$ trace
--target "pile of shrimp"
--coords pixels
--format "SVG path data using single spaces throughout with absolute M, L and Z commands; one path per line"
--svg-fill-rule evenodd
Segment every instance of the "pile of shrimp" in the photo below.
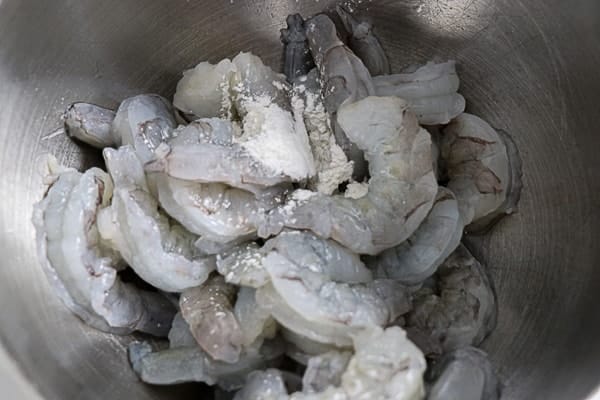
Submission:
M 49 281 L 65 305 L 85 323 L 108 334 L 126 335 L 136 331 L 164 339 L 166 346 L 154 347 L 157 342 L 135 341 L 128 347 L 131 366 L 142 381 L 159 386 L 197 381 L 215 387 L 215 398 L 241 400 L 272 399 L 391 399 L 398 400 L 431 399 L 491 400 L 499 398 L 500 386 L 486 353 L 477 348 L 496 326 L 496 297 L 486 269 L 461 242 L 464 232 L 477 235 L 489 229 L 501 216 L 515 212 L 521 188 L 521 162 L 513 140 L 478 117 L 466 113 L 454 61 L 432 62 L 395 74 L 370 23 L 341 5 L 336 10 L 344 32 L 338 31 L 332 18 L 322 13 L 307 19 L 291 14 L 282 33 L 286 74 L 278 74 L 249 52 L 216 63 L 202 62 L 182 75 L 172 102 L 158 95 L 144 94 L 124 100 L 116 111 L 88 103 L 72 103 L 63 116 L 67 135 L 102 151 L 107 171 L 95 167 L 83 172 L 62 166 L 49 156 L 46 194 L 33 210 L 39 256 Z M 149 285 L 143 287 L 122 280 L 120 272 L 128 268 Z M 334 189 L 321 190 L 324 180 L 334 181 Z

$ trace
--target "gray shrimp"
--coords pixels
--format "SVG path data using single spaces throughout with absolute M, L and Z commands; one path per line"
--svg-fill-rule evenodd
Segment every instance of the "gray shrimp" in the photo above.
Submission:
M 167 336 L 175 310 L 162 294 L 143 291 L 121 281 L 117 274 L 119 257 L 105 247 L 102 242 L 95 222 L 99 211 L 109 205 L 114 185 L 109 176 L 98 168 L 91 168 L 83 174 L 71 169 L 63 169 L 54 176 L 54 182 L 43 200 L 34 206 L 33 222 L 35 227 L 39 256 L 49 281 L 65 305 L 88 325 L 103 331 L 119 334 L 128 334 L 136 330 L 159 336 Z
M 302 365 L 307 365 L 310 358 L 316 356 L 333 351 L 349 350 L 349 347 L 344 348 L 335 346 L 331 344 L 327 344 L 314 341 L 287 328 L 281 327 L 280 329 L 282 336 L 287 342 L 286 351 L 286 355 Z
M 341 376 L 339 386 L 328 386 L 324 391 L 313 393 L 296 392 L 290 396 L 289 400 L 330 400 L 371 399 L 394 400 L 421 400 L 424 396 L 424 388 L 423 377 L 426 367 L 425 359 L 422 353 L 413 343 L 408 340 L 404 331 L 398 327 L 391 327 L 384 330 L 378 327 L 363 330 L 353 337 L 353 343 L 355 352 Z
M 156 201 L 149 191 L 141 163 L 132 147 L 124 145 L 117 150 L 106 148 L 104 154 L 106 165 L 116 185 L 111 206 L 102 210 L 98 217 L 98 226 L 102 238 L 118 251 L 140 277 L 152 285 L 166 292 L 180 292 L 185 289 L 197 286 L 203 283 L 216 266 L 214 257 L 198 257 L 194 251 L 195 237 L 160 211 Z
M 186 321 L 183 317 L 181 312 L 178 312 L 173 319 L 170 330 L 168 334 L 169 346 L 171 348 L 190 347 L 194 347 L 198 345 L 194 337 L 191 332 L 190 327 Z
M 429 133 L 419 126 L 415 116 L 408 109 L 408 105 L 404 100 L 394 97 L 368 97 L 355 103 L 345 104 L 339 109 L 338 120 L 348 136 L 366 154 L 371 174 L 366 195 L 357 199 L 347 198 L 343 195 L 328 196 L 314 193 L 289 202 L 284 207 L 279 207 L 269 214 L 257 232 L 263 238 L 278 233 L 285 227 L 310 230 L 320 237 L 333 239 L 355 253 L 375 255 L 386 249 L 397 246 L 413 234 L 427 215 L 433 205 L 438 189 L 431 158 L 431 141 Z
M 389 61 L 382 47 L 380 42 L 373 32 L 373 26 L 367 21 L 361 21 L 355 17 L 349 9 L 342 4 L 338 4 L 336 10 L 346 30 L 350 34 L 349 43 L 349 47 L 363 62 L 372 76 L 385 75 L 391 73 Z
M 396 247 L 386 250 L 376 257 L 369 260 L 368 264 L 378 277 L 394 279 L 408 285 L 417 285 L 435 273 L 439 265 L 457 248 L 460 243 L 464 227 L 460 215 L 457 202 L 453 193 L 446 188 L 440 187 L 431 211 L 420 226 L 410 238 Z
M 226 282 L 237 285 L 253 288 L 258 288 L 265 285 L 269 280 L 269 276 L 263 265 L 264 254 L 260 247 L 254 242 L 250 242 L 241 245 L 217 255 L 217 269 L 220 274 L 224 276 Z
M 454 60 L 442 63 L 429 62 L 414 71 L 391 75 L 373 76 L 373 82 L 378 96 L 397 96 L 405 99 L 410 103 L 410 108 L 417 116 L 420 123 L 426 125 L 446 124 L 464 111 L 466 103 L 464 97 L 457 93 L 460 81 L 456 72 L 456 64 Z
M 155 158 L 155 151 L 161 143 L 166 142 L 171 136 L 176 124 L 173 107 L 167 99 L 155 94 L 139 95 L 125 100 L 120 104 L 113 121 L 111 130 L 114 142 L 118 145 L 131 145 L 143 164 Z
M 233 311 L 233 306 L 236 294 L 236 288 L 226 283 L 221 275 L 216 274 L 210 277 L 203 285 L 187 289 L 182 292 L 179 302 L 182 316 L 190 327 L 190 331 L 202 349 L 214 359 L 230 363 L 238 362 L 242 348 L 243 337 L 242 328 Z
M 106 147 L 112 147 L 117 144 L 112 135 L 111 131 L 112 123 L 115 117 L 116 113 L 112 110 L 92 104 L 81 102 L 70 104 L 63 116 L 65 131 L 68 136 L 97 148 L 102 149 Z
M 264 258 L 263 265 L 269 274 L 272 287 L 291 310 L 307 321 L 338 328 L 337 336 L 350 335 L 361 328 L 373 326 L 385 326 L 410 309 L 409 291 L 395 280 L 377 280 L 366 283 L 348 283 L 339 281 L 336 274 L 332 271 L 322 272 L 310 260 L 318 257 L 313 248 L 313 254 L 297 259 L 294 253 L 288 254 L 275 249 Z M 285 322 L 279 321 L 289 329 L 299 334 L 304 334 L 291 326 L 286 326 Z M 278 315 L 273 315 L 276 320 Z
M 289 87 L 284 75 L 275 72 L 263 63 L 260 58 L 250 53 L 241 52 L 231 60 L 225 59 L 214 65 L 208 62 L 201 62 L 193 69 L 185 71 L 182 78 L 179 82 L 174 97 L 174 105 L 185 114 L 197 118 L 203 118 L 218 117 L 230 120 L 236 117 L 243 119 L 248 112 L 247 107 L 260 98 L 267 98 L 286 111 L 291 110 L 288 95 Z
M 162 173 L 149 174 L 156 182 L 156 190 L 159 202 L 168 214 L 192 232 L 201 236 L 204 242 L 209 241 L 222 244 L 230 243 L 254 234 L 263 214 L 282 202 L 289 188 L 284 185 L 266 188 L 262 188 L 245 185 L 245 188 L 253 191 L 234 188 L 222 183 L 202 183 L 174 178 Z M 233 135 L 231 123 L 214 118 L 194 121 L 188 125 L 176 129 L 173 137 L 169 142 L 169 146 L 191 146 L 209 143 L 219 145 L 230 145 Z
M 282 372 L 275 369 L 269 369 L 264 371 L 254 371 L 249 374 L 243 388 L 235 394 L 234 400 L 281 400 L 287 398 L 287 390 Z
M 491 283 L 484 268 L 462 244 L 438 269 L 434 288 L 424 287 L 414 294 L 413 310 L 406 315 L 406 328 L 410 338 L 428 355 L 435 356 L 464 346 L 479 345 L 495 326 L 497 315 L 497 308 L 495 296 Z
M 463 113 L 444 129 L 441 144 L 441 153 L 447 172 L 448 188 L 455 193 L 467 231 L 471 232 L 484 231 L 504 215 L 513 213 L 516 209 L 522 187 L 521 176 L 521 161 L 515 145 L 511 138 L 503 132 L 494 130 L 487 122 L 474 115 Z
M 230 122 L 223 120 L 218 123 L 214 118 L 199 124 L 197 129 L 215 131 L 224 129 L 230 131 L 228 141 L 200 140 L 195 143 L 190 143 L 175 141 L 162 147 L 158 159 L 146 166 L 146 171 L 163 173 L 173 178 L 200 183 L 221 183 L 252 192 L 256 194 L 268 187 L 292 181 L 292 179 L 284 174 L 269 167 L 255 157 L 244 147 L 239 143 L 233 143 L 233 126 Z
M 335 25 L 326 15 L 320 14 L 306 21 L 306 33 L 311 51 L 323 82 L 323 97 L 327 111 L 330 115 L 336 140 L 350 160 L 354 162 L 354 178 L 360 182 L 367 173 L 367 166 L 362 151 L 347 135 L 339 124 L 336 116 L 339 108 L 346 103 L 352 103 L 371 95 L 375 95 L 375 89 L 369 72 L 363 63 L 338 37 Z
M 288 16 L 286 20 L 287 29 L 281 29 L 281 40 L 285 46 L 284 55 L 284 74 L 286 75 L 288 82 L 293 83 L 299 77 L 307 74 L 314 66 L 314 62 L 311 55 L 305 30 L 304 20 L 300 14 L 294 14 Z
M 248 287 L 241 287 L 238 292 L 233 312 L 241 328 L 242 334 L 241 343 L 243 347 L 247 347 L 262 340 L 274 338 L 278 329 L 277 324 L 268 311 L 264 309 L 257 303 L 256 296 L 256 290 Z
M 487 354 L 482 350 L 472 347 L 465 347 L 453 351 L 445 355 L 432 366 L 426 377 L 431 382 L 427 391 L 427 400 L 446 400 L 450 399 L 471 400 L 496 400 L 500 398 L 501 386 L 491 364 Z
M 351 352 L 330 351 L 322 354 L 311 357 L 308 361 L 307 366 L 302 379 L 303 385 L 303 392 L 308 393 L 317 393 L 325 391 L 329 386 L 340 386 L 342 375 L 346 370 L 352 356 Z
M 188 347 L 179 347 L 155 352 L 150 344 L 146 342 L 132 342 L 129 347 L 129 358 L 135 372 L 143 382 L 156 385 L 169 385 L 190 382 L 203 382 L 209 385 L 218 385 L 222 388 L 229 391 L 243 387 L 246 377 L 251 371 L 267 367 L 282 355 L 284 350 L 283 341 L 275 339 L 266 341 L 258 348 L 248 348 L 241 354 L 238 362 L 233 364 L 213 359 L 198 346 Z

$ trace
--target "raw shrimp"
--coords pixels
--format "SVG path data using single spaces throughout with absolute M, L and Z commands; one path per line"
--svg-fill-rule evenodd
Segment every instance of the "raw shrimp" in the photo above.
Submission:
M 157 288 L 167 292 L 179 292 L 187 288 L 198 286 L 206 280 L 210 272 L 216 268 L 214 257 L 196 257 L 193 253 L 193 244 L 195 237 L 159 211 L 157 202 L 149 193 L 142 167 L 133 149 L 129 146 L 123 146 L 118 150 L 104 149 L 104 157 L 109 171 L 115 183 L 115 190 L 111 206 L 101 211 L 98 222 L 100 233 L 123 257 L 140 277 Z
M 189 325 L 192 334 L 202 349 L 214 359 L 230 363 L 234 363 L 238 361 L 242 347 L 243 336 L 242 329 L 233 312 L 233 305 L 236 294 L 236 288 L 226 283 L 221 275 L 216 274 L 210 277 L 203 285 L 187 289 L 182 292 L 179 303 L 183 317 Z
M 462 244 L 438 269 L 436 276 L 437 280 L 434 288 L 425 287 L 417 292 L 413 304 L 413 309 L 406 317 L 406 328 L 410 338 L 418 344 L 425 354 L 435 356 L 462 347 L 472 345 L 479 345 L 495 326 L 497 313 L 495 296 L 489 278 L 481 265 Z
M 265 285 L 269 280 L 269 276 L 262 264 L 264 258 L 264 254 L 259 246 L 255 242 L 250 242 L 234 248 L 230 251 L 217 255 L 217 269 L 220 274 L 225 277 L 226 282 L 237 285 L 253 288 L 258 288 Z
M 281 400 L 287 398 L 287 389 L 281 371 L 274 369 L 269 369 L 265 371 L 255 371 L 249 374 L 243 388 L 237 392 L 233 400 Z
M 516 147 L 508 135 L 501 135 L 487 123 L 478 117 L 465 113 L 456 118 L 443 132 L 441 147 L 442 158 L 447 169 L 448 187 L 456 195 L 465 225 L 476 223 L 473 230 L 480 230 L 486 225 L 495 221 L 503 214 L 513 213 L 519 198 L 521 187 L 521 163 Z
M 168 214 L 192 232 L 202 236 L 202 240 L 223 244 L 232 242 L 255 233 L 258 223 L 263 214 L 282 202 L 288 189 L 285 185 L 262 189 L 258 187 L 246 186 L 254 195 L 248 191 L 230 187 L 220 183 L 204 184 L 172 178 L 164 174 L 155 174 L 158 198 L 161 205 Z M 188 125 L 177 129 L 174 133 L 175 137 L 169 141 L 169 145 L 180 145 L 185 146 L 209 143 L 220 145 L 231 144 L 234 129 L 229 122 L 215 118 L 194 121 Z
M 134 370 L 143 382 L 158 385 L 166 385 L 189 382 L 203 382 L 209 385 L 217 384 L 225 390 L 235 390 L 242 387 L 249 372 L 266 367 L 282 355 L 284 350 L 284 343 L 278 339 L 265 341 L 260 348 L 250 348 L 241 353 L 238 363 L 231 364 L 213 359 L 199 347 L 182 347 L 154 352 L 149 344 L 145 342 L 135 342 L 129 345 L 129 358 Z
M 271 284 L 267 284 L 257 289 L 256 294 L 257 303 L 271 314 L 275 320 L 283 326 L 297 334 L 319 343 L 332 344 L 338 347 L 347 347 L 353 343 L 345 330 L 341 330 L 338 326 L 305 319 L 288 305 L 284 298 L 275 290 Z
M 228 142 L 217 142 L 212 140 L 196 143 L 174 142 L 160 150 L 158 160 L 149 164 L 145 170 L 151 172 L 163 172 L 173 178 L 202 183 L 213 183 L 218 182 L 256 193 L 264 188 L 295 180 L 282 170 L 274 168 L 258 158 L 246 147 L 248 142 L 239 143 L 233 141 L 233 125 L 226 121 L 222 121 L 218 124 L 213 119 L 203 121 L 203 126 L 198 125 L 199 129 L 209 130 L 213 132 L 222 129 L 227 129 L 230 133 Z M 276 130 L 276 135 L 284 131 Z M 297 178 L 303 178 L 300 174 Z
M 396 247 L 386 250 L 368 262 L 370 268 L 380 277 L 394 279 L 408 285 L 414 285 L 422 282 L 427 278 L 435 273 L 437 267 L 459 246 L 464 226 L 461 220 L 457 202 L 452 192 L 445 188 L 440 187 L 434 204 L 430 212 L 421 225 L 411 237 Z
M 176 125 L 173 109 L 169 101 L 158 95 L 152 94 L 148 95 L 139 95 L 125 100 L 120 104 L 112 124 L 112 133 L 114 142 L 118 145 L 131 145 L 143 164 L 155 158 L 154 152 L 159 145 L 171 137 L 172 132 Z
M 355 253 L 375 255 L 386 249 L 396 246 L 412 235 L 430 211 L 438 189 L 431 158 L 431 141 L 428 132 L 420 128 L 414 115 L 407 109 L 408 105 L 404 100 L 394 97 L 369 97 L 355 103 L 343 105 L 339 111 L 338 120 L 345 132 L 365 153 L 369 162 L 370 177 L 367 195 L 357 199 L 347 198 L 342 195 L 327 196 L 317 193 L 309 194 L 274 210 L 259 229 L 259 236 L 265 237 L 279 232 L 284 226 L 299 229 L 309 229 L 321 238 L 332 238 Z
M 208 62 L 202 62 L 192 69 L 184 71 L 182 79 L 178 82 L 173 101 L 174 106 L 192 119 L 201 118 L 217 117 L 228 118 L 232 117 L 231 82 L 231 78 L 236 70 L 235 66 L 229 59 L 225 59 L 214 65 Z
M 429 62 L 415 71 L 398 74 L 377 76 L 373 77 L 376 92 L 378 96 L 396 96 L 405 99 L 409 102 L 409 108 L 416 114 L 420 123 L 426 125 L 446 124 L 465 110 L 465 100 L 463 96 L 457 93 L 459 86 L 459 79 L 457 74 L 455 61 L 449 61 L 444 63 L 437 63 Z
M 329 386 L 326 390 L 319 393 L 295 393 L 291 395 L 290 400 L 353 400 L 357 399 L 398 400 L 420 400 L 424 398 L 423 377 L 426 367 L 426 363 L 422 353 L 415 345 L 406 338 L 406 334 L 400 327 L 394 327 L 383 329 L 376 327 L 361 331 L 353 338 L 355 353 L 341 377 L 341 383 L 338 387 Z
M 83 174 L 71 169 L 58 170 L 53 166 L 55 181 L 42 201 L 34 207 L 33 222 L 35 226 L 39 255 L 50 283 L 67 307 L 89 325 L 95 328 L 112 333 L 125 334 L 137 330 L 164 337 L 168 332 L 175 310 L 165 297 L 157 293 L 142 291 L 131 285 L 122 283 L 117 274 L 118 257 L 105 248 L 101 242 L 96 223 L 97 212 L 109 204 L 112 195 L 113 183 L 107 174 L 96 168 L 90 169 Z
M 286 20 L 287 24 L 287 29 L 281 29 L 281 40 L 284 45 L 284 74 L 286 75 L 288 82 L 293 83 L 299 77 L 307 74 L 314 66 L 314 62 L 311 55 L 305 31 L 304 21 L 300 14 L 294 14 L 288 16 Z
M 311 51 L 323 82 L 323 95 L 326 108 L 331 117 L 336 140 L 350 160 L 354 162 L 354 177 L 360 181 L 367 174 L 367 166 L 360 148 L 347 135 L 339 124 L 336 116 L 339 108 L 346 103 L 352 103 L 371 95 L 375 95 L 375 89 L 368 70 L 362 62 L 338 37 L 334 23 L 326 15 L 320 14 L 306 21 L 306 33 Z
M 427 400 L 447 400 L 451 399 L 470 400 L 497 400 L 500 396 L 500 385 L 486 353 L 479 349 L 472 347 L 464 347 L 456 350 L 443 356 L 427 373 L 427 379 L 433 381 L 428 390 Z
M 219 243 L 229 243 L 239 238 L 254 234 L 265 213 L 275 206 L 256 198 L 252 193 L 219 183 L 204 184 L 182 180 L 170 177 L 164 174 L 155 174 L 159 203 L 166 212 L 191 232 L 202 236 L 204 241 L 209 240 Z M 283 194 L 280 198 L 284 198 Z
M 309 232 L 295 231 L 285 231 L 266 242 L 262 249 L 264 255 L 274 252 L 284 257 L 299 269 L 305 269 L 328 277 L 336 282 L 351 283 L 367 283 L 372 281 L 372 273 L 363 263 L 358 256 L 332 240 L 324 240 Z
M 262 248 L 252 242 L 244 244 L 218 256 L 217 267 L 220 274 L 224 276 L 227 282 L 239 285 L 257 288 L 266 284 L 269 280 L 268 274 L 263 265 L 265 257 L 269 252 L 276 251 L 300 266 L 331 277 L 341 282 L 351 283 L 370 282 L 372 278 L 372 273 L 362 262 L 359 257 L 333 241 L 323 240 L 309 232 L 285 231 L 266 242 Z
M 484 233 L 488 230 L 505 215 L 509 215 L 515 212 L 519 201 L 523 185 L 522 180 L 522 161 L 515 142 L 509 134 L 501 130 L 497 130 L 498 134 L 503 141 L 507 151 L 509 166 L 510 177 L 506 190 L 506 197 L 503 203 L 493 212 L 484 217 L 472 222 L 468 227 L 469 233 L 477 234 Z
M 337 13 L 342 21 L 346 30 L 350 34 L 349 43 L 349 47 L 362 61 L 369 71 L 372 76 L 390 74 L 391 71 L 388 59 L 377 37 L 374 35 L 372 25 L 367 21 L 359 21 L 348 8 L 341 4 L 336 7 Z
M 324 391 L 331 386 L 340 386 L 342 375 L 346 370 L 352 356 L 352 352 L 345 352 L 332 351 L 309 358 L 306 370 L 303 376 L 303 392 L 308 393 L 316 393 Z
M 247 105 L 259 99 L 267 99 L 285 110 L 290 110 L 289 99 L 287 95 L 289 88 L 284 75 L 276 73 L 262 63 L 260 58 L 250 53 L 240 52 L 233 60 L 225 59 L 214 65 L 207 62 L 200 63 L 193 69 L 184 72 L 184 76 L 178 84 L 174 99 L 175 106 L 184 113 L 195 118 L 219 117 L 229 119 L 235 117 L 244 118 L 247 112 Z
M 331 127 L 329 115 L 326 110 L 321 93 L 322 92 L 316 67 L 305 76 L 298 78 L 293 88 L 292 97 L 292 104 L 296 114 L 302 114 L 305 126 L 308 134 L 317 174 L 309 180 L 307 188 L 329 195 L 338 189 L 340 184 L 351 180 L 353 172 L 353 163 L 349 162 L 341 147 L 337 143 Z
M 241 328 L 242 334 L 241 344 L 246 347 L 265 338 L 271 339 L 277 334 L 277 324 L 268 311 L 259 306 L 256 300 L 256 289 L 245 287 L 241 287 L 239 290 L 233 312 Z
M 101 148 L 115 146 L 116 144 L 111 132 L 112 123 L 116 115 L 114 111 L 89 103 L 78 102 L 70 105 L 67 109 L 63 116 L 66 134 L 70 137 L 77 139 L 96 148 Z
M 294 253 L 286 254 L 277 250 L 269 252 L 262 263 L 269 273 L 273 287 L 284 300 L 286 304 L 300 316 L 309 321 L 338 327 L 340 333 L 349 335 L 359 328 L 373 326 L 384 326 L 409 310 L 410 304 L 407 289 L 397 282 L 389 280 L 378 280 L 366 283 L 340 283 L 332 272 L 326 274 L 307 260 L 316 259 L 318 247 L 312 249 L 312 254 L 299 259 L 294 258 Z
M 333 351 L 339 351 L 341 348 L 328 344 L 320 343 L 309 339 L 306 337 L 284 327 L 282 327 L 281 330 L 282 336 L 287 342 L 286 354 L 291 358 L 300 364 L 307 365 L 310 358 L 316 356 Z
M 289 95 L 290 87 L 286 80 L 285 75 L 275 72 L 269 67 L 265 65 L 260 58 L 248 52 L 240 52 L 232 61 L 236 68 L 236 73 L 231 76 L 231 84 L 233 100 L 237 113 L 241 118 L 245 118 L 249 110 L 249 106 L 255 105 L 266 100 L 271 103 L 286 111 L 291 111 Z
M 183 317 L 180 311 L 175 316 L 172 322 L 170 330 L 168 336 L 169 344 L 170 348 L 189 347 L 193 347 L 197 346 L 196 340 L 191 332 L 190 327 Z

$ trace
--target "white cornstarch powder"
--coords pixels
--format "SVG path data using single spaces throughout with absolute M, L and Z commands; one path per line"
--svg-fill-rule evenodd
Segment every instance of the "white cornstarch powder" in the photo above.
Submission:
M 259 98 L 243 102 L 247 113 L 243 120 L 243 135 L 238 139 L 238 143 L 246 149 L 257 160 L 277 173 L 282 173 L 296 180 L 306 179 L 314 175 L 316 170 L 313 157 L 304 126 L 299 127 L 296 121 L 290 112 L 273 103 L 267 98 Z
M 309 182 L 309 188 L 330 196 L 338 187 L 342 183 L 347 181 L 351 178 L 353 170 L 353 163 L 349 161 L 341 148 L 336 142 L 331 128 L 329 116 L 325 109 L 320 94 L 306 90 L 305 85 L 299 85 L 294 88 L 295 93 L 292 98 L 293 109 L 302 109 L 305 123 L 316 168 L 317 176 Z

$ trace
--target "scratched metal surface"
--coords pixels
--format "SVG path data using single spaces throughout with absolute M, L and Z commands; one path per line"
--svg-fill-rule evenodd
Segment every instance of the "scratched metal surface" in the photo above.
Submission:
M 504 399 L 584 399 L 600 383 L 600 315 L 595 307 L 600 297 L 600 177 L 600 135 L 596 134 L 600 121 L 600 3 L 595 0 L 564 1 L 556 0 L 405 0 L 401 1 L 363 1 L 395 68 L 434 58 L 454 58 L 459 61 L 463 93 L 468 100 L 468 109 L 514 135 L 524 158 L 525 186 L 519 214 L 506 219 L 487 237 L 469 239 L 477 255 L 488 264 L 496 283 L 500 307 L 499 327 L 485 344 L 506 383 Z M 0 340 L 28 380 L 47 399 L 182 399 L 203 398 L 201 387 L 153 388 L 137 383 L 127 364 L 124 345 L 129 339 L 104 336 L 81 325 L 52 295 L 36 261 L 30 217 L 33 203 L 42 196 L 39 157 L 50 151 L 63 162 L 80 168 L 98 163 L 99 156 L 82 150 L 62 135 L 44 138 L 59 127 L 58 118 L 66 104 L 80 99 L 114 107 L 125 96 L 150 91 L 170 96 L 181 71 L 201 60 L 218 60 L 244 49 L 255 52 L 277 67 L 280 63 L 279 29 L 287 13 L 300 11 L 307 15 L 331 6 L 332 1 L 225 1 L 179 0 L 163 1 L 121 0 L 117 1 L 63 0 L 44 2 L 32 0 L 0 0 L 0 191 L 1 262 L 0 277 Z

